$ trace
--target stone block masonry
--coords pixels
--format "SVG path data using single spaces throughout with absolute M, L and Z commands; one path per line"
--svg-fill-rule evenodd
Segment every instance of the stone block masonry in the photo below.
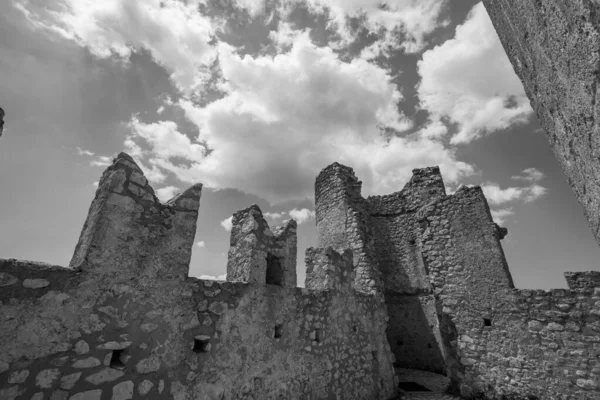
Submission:
M 121 152 L 103 175 L 68 268 L 21 260 L 0 260 L 0 400 L 96 400 L 154 399 L 193 400 L 271 399 L 386 400 L 393 398 L 399 385 L 393 366 L 442 373 L 449 378 L 452 390 L 466 398 L 588 400 L 600 398 L 600 283 L 597 272 L 566 273 L 570 290 L 536 291 L 515 289 L 500 241 L 508 232 L 494 223 L 481 188 L 462 188 L 450 196 L 446 195 L 439 167 L 415 169 L 412 178 L 400 192 L 384 196 L 361 197 L 361 185 L 351 168 L 335 163 L 321 171 L 315 185 L 318 247 L 306 249 L 306 289 L 296 288 L 296 222 L 290 219 L 272 230 L 255 204 L 233 215 L 226 282 L 204 281 L 188 276 L 202 186 L 197 184 L 163 204 L 159 202 L 143 174 L 132 158 Z
M 600 244 L 600 128 L 598 124 L 600 105 L 597 100 L 600 59 L 600 3 L 590 0 L 521 0 L 517 1 L 499 0 L 482 0 L 514 70 L 521 80 L 526 93 L 573 191 L 581 205 L 597 240 Z
M 383 297 L 355 292 L 347 278 L 339 286 L 321 285 L 314 279 L 317 287 L 329 290 L 312 290 L 296 288 L 296 222 L 290 219 L 271 231 L 256 205 L 235 214 L 228 271 L 229 282 L 204 281 L 187 277 L 202 185 L 196 185 L 162 205 L 135 162 L 127 154 L 120 154 L 102 176 L 69 268 L 16 260 L 0 260 L 0 399 L 100 399 L 271 399 L 390 399 L 396 392 L 392 353 L 385 336 L 387 318 Z M 352 277 L 352 253 L 348 250 L 341 256 L 348 267 L 345 276 Z

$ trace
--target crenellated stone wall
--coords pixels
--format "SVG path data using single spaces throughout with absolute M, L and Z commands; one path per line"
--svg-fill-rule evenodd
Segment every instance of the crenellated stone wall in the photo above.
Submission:
M 354 292 L 351 250 L 340 255 L 329 249 L 314 249 L 315 254 L 330 254 L 336 266 L 343 262 L 339 285 L 329 285 L 329 277 L 312 277 L 315 287 L 328 291 L 295 288 L 296 224 L 292 219 L 271 231 L 257 206 L 235 213 L 227 278 L 241 282 L 202 281 L 187 276 L 202 186 L 196 185 L 164 204 L 160 203 L 135 162 L 125 154 L 120 154 L 102 177 L 69 268 L 16 260 L 0 260 L 0 399 L 102 400 L 147 399 L 374 399 L 387 400 L 395 394 L 394 360 L 385 336 L 388 318 L 382 296 Z
M 102 176 L 69 268 L 12 259 L 0 261 L 0 399 L 54 400 L 199 399 L 392 399 L 399 383 L 393 367 L 419 369 L 448 375 L 452 390 L 468 398 L 588 400 L 600 398 L 600 283 L 598 271 L 565 273 L 570 290 L 537 291 L 515 290 L 500 241 L 508 232 L 494 223 L 481 188 L 462 188 L 447 196 L 438 167 L 413 170 L 413 177 L 399 193 L 361 198 L 361 185 L 351 169 L 336 163 L 324 169 L 315 182 L 318 247 L 306 249 L 306 289 L 296 288 L 296 221 L 288 220 L 271 230 L 257 204 L 233 214 L 226 283 L 187 277 L 202 187 L 197 184 L 164 204 L 159 202 L 143 174 L 132 158 L 121 152 Z

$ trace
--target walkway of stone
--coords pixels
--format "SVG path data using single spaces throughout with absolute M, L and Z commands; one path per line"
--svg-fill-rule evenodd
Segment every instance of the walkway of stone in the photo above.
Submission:
M 460 400 L 460 398 L 445 393 L 449 385 L 449 379 L 441 375 L 429 372 L 409 369 L 397 368 L 396 371 L 400 383 L 407 382 L 411 382 L 430 390 L 428 391 L 406 391 L 404 396 L 399 397 L 403 400 Z

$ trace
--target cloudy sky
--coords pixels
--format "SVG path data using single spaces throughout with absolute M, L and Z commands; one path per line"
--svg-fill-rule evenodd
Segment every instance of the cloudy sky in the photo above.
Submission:
M 335 161 L 352 167 L 363 182 L 363 196 L 400 191 L 414 168 L 439 165 L 450 192 L 462 185 L 483 185 L 496 221 L 510 229 L 502 243 L 517 287 L 532 288 L 566 287 L 561 273 L 571 270 L 598 270 L 600 250 L 565 179 L 480 1 L 398 0 L 385 3 L 375 0 L 54 0 L 12 0 L 0 2 L 0 106 L 6 111 L 4 135 L 0 139 L 1 208 L 0 257 L 38 260 L 67 266 L 95 191 L 95 183 L 114 155 L 124 150 L 137 159 L 162 200 L 198 181 L 205 184 L 190 274 L 218 276 L 225 272 L 231 213 L 257 202 L 272 226 L 291 216 L 299 221 L 299 282 L 304 280 L 304 249 L 315 244 L 314 179 L 321 169 Z

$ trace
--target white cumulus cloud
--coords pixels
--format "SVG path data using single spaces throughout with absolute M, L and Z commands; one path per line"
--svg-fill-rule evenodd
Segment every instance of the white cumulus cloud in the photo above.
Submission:
M 90 162 L 90 165 L 93 166 L 102 166 L 100 167 L 110 166 L 112 163 L 112 158 L 108 156 L 100 156 L 96 159 Z
M 484 6 L 480 1 L 470 12 L 465 22 L 457 27 L 454 38 L 424 53 L 418 64 L 418 69 L 421 79 L 417 89 L 421 107 L 429 112 L 432 120 L 440 120 L 445 117 L 458 125 L 458 131 L 451 139 L 452 144 L 467 143 L 485 134 L 504 129 L 514 124 L 526 122 L 532 113 L 528 98 L 506 55 Z
M 209 67 L 217 55 L 216 49 L 210 42 L 221 25 L 201 14 L 197 7 L 203 0 L 107 0 L 99 2 L 95 0 L 57 0 L 53 2 L 18 0 L 18 6 L 36 28 L 49 30 L 88 48 L 93 55 L 102 58 L 116 56 L 127 62 L 132 52 L 149 51 L 155 61 L 166 69 L 179 89 L 186 94 L 203 84 L 210 76 Z
M 306 208 L 300 209 L 295 209 L 295 208 L 289 211 L 289 215 L 294 219 L 295 219 L 298 224 L 302 224 L 315 217 L 315 212 L 310 210 Z
M 503 189 L 497 184 L 493 183 L 488 183 L 481 186 L 482 189 L 489 203 L 493 205 L 499 205 L 511 202 L 520 201 L 527 203 L 537 200 L 540 197 L 547 193 L 547 189 L 537 184 L 535 184 L 525 187 L 510 187 Z
M 76 147 L 76 149 L 79 155 L 90 156 L 94 156 L 95 153 L 88 150 L 83 149 L 79 147 Z
M 539 181 L 543 179 L 545 175 L 540 171 L 535 168 L 527 168 L 522 171 L 520 175 L 516 175 L 511 177 L 511 179 L 518 180 L 523 180 L 535 182 Z
M 360 17 L 362 25 L 371 32 L 381 35 L 381 40 L 368 51 L 371 53 L 387 53 L 392 49 L 402 49 L 409 53 L 419 52 L 425 44 L 425 37 L 440 26 L 447 25 L 447 21 L 441 19 L 441 13 L 445 6 L 446 0 L 397 0 L 384 2 L 380 0 L 303 0 L 313 13 L 325 13 L 329 19 L 329 28 L 335 28 L 341 39 L 339 45 L 346 46 L 357 39 L 347 23 L 348 17 Z M 290 2 L 297 2 L 297 0 L 286 0 Z
M 474 171 L 471 166 L 456 159 L 455 152 L 438 140 L 443 127 L 434 126 L 427 133 L 383 138 L 380 127 L 385 126 L 402 133 L 413 125 L 396 107 L 403 97 L 387 71 L 362 59 L 344 62 L 329 48 L 315 47 L 306 31 L 294 36 L 290 51 L 274 56 L 241 56 L 224 43 L 220 45 L 220 63 L 224 79 L 220 84 L 225 96 L 202 107 L 184 99 L 177 102 L 190 120 L 198 126 L 200 134 L 196 139 L 187 135 L 172 121 L 145 123 L 134 117 L 131 122 L 131 135 L 126 142 L 127 146 L 138 152 L 142 163 L 173 174 L 181 181 L 187 183 L 203 182 L 207 188 L 235 188 L 262 196 L 271 202 L 305 198 L 313 195 L 314 179 L 321 169 L 335 161 L 351 166 L 365 183 L 365 191 L 371 194 L 400 190 L 410 177 L 412 168 L 440 165 L 445 178 L 451 183 Z
M 165 202 L 169 200 L 175 196 L 181 190 L 177 187 L 173 186 L 166 186 L 155 191 L 156 195 L 161 202 Z
M 262 215 L 264 215 L 264 217 L 269 218 L 273 220 L 278 220 L 282 218 L 286 215 L 286 212 L 276 213 L 266 212 Z
M 514 215 L 514 212 L 511 207 L 506 209 L 491 209 L 491 214 L 494 220 L 497 224 L 503 224 L 506 220 L 506 218 L 512 215 Z
M 220 222 L 220 224 L 227 232 L 231 232 L 232 228 L 232 220 L 233 216 L 230 217 Z

